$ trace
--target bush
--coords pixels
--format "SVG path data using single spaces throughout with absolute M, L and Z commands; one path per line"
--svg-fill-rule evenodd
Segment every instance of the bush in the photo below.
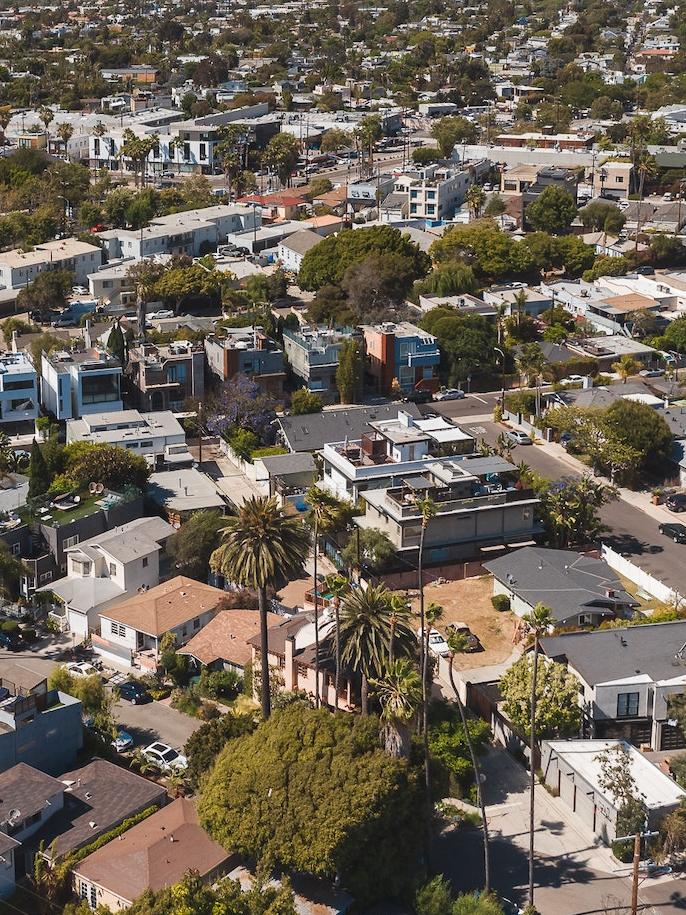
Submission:
M 498 594 L 491 597 L 491 602 L 495 610 L 499 612 L 508 612 L 511 608 L 510 598 L 506 595 L 502 594 Z
M 242 677 L 233 671 L 220 670 L 216 671 L 211 671 L 206 667 L 202 669 L 198 686 L 199 692 L 203 695 L 215 699 L 222 697 L 230 699 L 234 699 L 238 694 L 242 680 Z
M 4 632 L 15 632 L 19 629 L 19 625 L 18 620 L 8 619 L 3 621 L 0 627 Z
M 22 635 L 23 639 L 27 642 L 31 642 L 35 641 L 37 637 L 37 633 L 35 629 L 31 628 L 27 628 L 22 630 Z
M 505 407 L 508 412 L 526 415 L 534 414 L 536 409 L 536 395 L 532 392 L 521 391 L 506 395 L 505 400 Z

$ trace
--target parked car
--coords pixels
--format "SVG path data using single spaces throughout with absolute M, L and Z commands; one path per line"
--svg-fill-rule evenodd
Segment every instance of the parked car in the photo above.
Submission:
M 169 772 L 181 770 L 185 770 L 188 764 L 186 757 L 168 745 L 158 742 L 154 742 L 141 751 L 143 756 L 164 772 Z
M 123 699 L 129 701 L 132 705 L 143 704 L 152 701 L 151 697 L 143 685 L 134 680 L 129 680 L 118 686 L 119 695 Z
M 92 676 L 99 676 L 99 672 L 96 667 L 88 662 L 72 662 L 65 665 L 65 669 L 72 677 L 79 678 L 86 678 Z
M 7 632 L 0 630 L 0 648 L 4 648 L 11 651 L 18 651 L 21 647 L 21 639 L 16 631 Z
M 445 639 L 438 630 L 431 628 L 429 632 L 428 639 L 429 650 L 438 656 L 444 657 L 448 657 L 451 652 L 448 644 Z M 417 636 L 420 640 L 422 636 L 422 630 L 421 627 L 417 630 Z
M 460 636 L 464 641 L 466 652 L 472 652 L 477 651 L 481 649 L 481 644 L 478 638 L 471 631 L 465 622 L 456 622 L 448 625 L 446 628 L 449 634 L 454 633 Z
M 639 376 L 645 378 L 660 377 L 664 375 L 664 369 L 644 369 L 639 372 Z
M 686 511 L 686 494 L 680 493 L 673 493 L 668 496 L 665 501 L 666 507 L 671 511 L 676 513 Z
M 655 274 L 655 270 L 652 266 L 648 265 L 642 265 L 637 267 L 635 271 L 637 275 L 642 275 L 649 276 Z
M 559 385 L 566 386 L 577 384 L 583 384 L 584 380 L 584 376 L 576 374 L 572 374 L 562 379 L 558 383 Z
M 431 392 L 424 390 L 414 390 L 402 398 L 403 403 L 409 403 L 422 404 L 431 402 L 433 399 Z
M 531 437 L 523 431 L 517 430 L 507 430 L 505 433 L 505 438 L 511 443 L 515 445 L 530 445 L 533 443 Z
M 560 445 L 564 448 L 567 449 L 569 445 L 573 438 L 573 434 L 568 432 L 564 432 L 560 434 L 559 441 Z
M 668 537 L 677 543 L 686 543 L 686 526 L 679 523 L 661 523 L 659 526 L 659 532 Z
M 153 312 L 145 316 L 149 320 L 157 320 L 167 318 L 173 318 L 175 313 L 171 310 L 158 310 L 160 311 Z
M 457 400 L 465 398 L 465 392 L 459 389 L 450 388 L 448 389 L 442 389 L 434 395 L 434 400 L 438 401 L 449 400 Z
M 121 727 L 118 727 L 116 735 L 111 745 L 119 752 L 123 752 L 133 747 L 134 741 L 132 736 L 125 730 Z

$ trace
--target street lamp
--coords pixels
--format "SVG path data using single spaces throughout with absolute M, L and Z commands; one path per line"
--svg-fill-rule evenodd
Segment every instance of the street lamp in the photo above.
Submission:
M 499 347 L 493 347 L 494 351 L 498 352 L 501 357 L 501 407 L 504 408 L 505 386 L 505 354 L 503 350 Z

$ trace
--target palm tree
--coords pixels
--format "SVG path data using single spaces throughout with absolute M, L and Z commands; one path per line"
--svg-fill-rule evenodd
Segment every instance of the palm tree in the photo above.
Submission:
M 522 618 L 534 637 L 530 705 L 530 799 L 529 832 L 529 905 L 533 910 L 534 904 L 534 846 L 535 824 L 535 794 L 536 772 L 535 760 L 536 738 L 536 696 L 540 642 L 540 637 L 547 632 L 553 622 L 552 611 L 542 603 L 538 603 L 531 612 Z
M 59 123 L 57 130 L 57 134 L 62 141 L 64 142 L 65 146 L 65 153 L 69 141 L 73 135 L 74 129 L 72 125 L 66 122 Z
M 469 730 L 464 706 L 454 678 L 453 662 L 455 654 L 464 653 L 468 648 L 464 634 L 454 631 L 447 636 L 447 642 L 450 649 L 449 666 L 449 677 L 451 686 L 453 690 L 460 715 L 474 773 L 477 797 L 477 802 L 481 812 L 483 831 L 484 853 L 484 871 L 485 877 L 484 890 L 487 894 L 490 890 L 490 863 L 488 826 L 484 799 L 481 784 L 481 777 L 480 768 Z
M 612 363 L 612 369 L 622 378 L 622 382 L 625 384 L 628 377 L 630 377 L 638 372 L 640 368 L 640 364 L 634 357 L 629 354 L 626 354 L 621 357 L 619 361 Z
M 482 187 L 474 184 L 469 187 L 466 196 L 466 200 L 468 204 L 470 214 L 470 218 L 477 219 L 486 200 L 486 195 Z
M 50 124 L 54 118 L 54 113 L 50 107 L 45 105 L 40 108 L 38 112 L 38 116 L 44 125 L 46 137 L 47 137 L 48 129 Z
M 391 612 L 390 593 L 386 587 L 369 585 L 366 589 L 356 588 L 348 593 L 341 606 L 339 632 L 342 662 L 349 665 L 361 674 L 361 705 L 363 714 L 368 714 L 368 680 L 382 676 L 388 654 L 391 626 Z M 403 620 L 396 624 L 395 636 L 397 649 L 402 657 L 411 655 L 416 645 L 416 640 L 410 626 Z
M 395 635 L 399 620 L 409 624 L 411 619 L 411 612 L 407 598 L 398 593 L 393 593 L 390 600 L 391 604 L 389 651 L 388 657 L 389 665 L 392 665 L 394 661 L 395 645 Z
M 421 678 L 414 664 L 407 658 L 400 658 L 389 664 L 380 678 L 370 680 L 370 684 L 381 706 L 381 717 L 383 724 L 383 735 L 386 752 L 391 756 L 397 758 L 408 758 L 411 750 L 409 723 L 416 715 L 422 701 Z
M 423 565 L 425 536 L 429 522 L 437 513 L 437 507 L 431 496 L 415 498 L 415 504 L 419 510 L 421 517 L 421 527 L 418 560 L 418 575 L 420 627 L 421 631 L 420 646 L 420 666 L 423 688 L 423 703 L 422 726 L 423 732 L 426 732 L 428 715 L 427 664 L 427 655 L 428 635 L 425 631 L 426 625 L 424 601 L 424 584 Z M 427 782 L 429 776 L 427 771 Z
M 305 526 L 296 518 L 286 516 L 279 507 L 276 498 L 252 497 L 241 505 L 236 516 L 229 519 L 227 525 L 222 531 L 222 543 L 210 556 L 210 566 L 230 580 L 254 589 L 258 592 L 261 636 L 261 678 L 262 710 L 265 720 L 269 717 L 271 709 L 269 678 L 267 612 L 267 588 L 278 588 L 301 572 L 309 550 L 310 538 Z
M 332 595 L 332 601 L 334 609 L 334 620 L 335 624 L 334 633 L 335 679 L 335 691 L 334 708 L 338 711 L 341 658 L 340 645 L 340 611 L 341 599 L 350 589 L 350 582 L 348 578 L 338 573 L 327 575 L 324 582 L 327 591 Z
M 319 632 L 319 595 L 320 587 L 318 577 L 319 538 L 321 534 L 332 528 L 340 516 L 341 507 L 337 499 L 329 493 L 316 485 L 312 485 L 306 492 L 306 499 L 310 507 L 306 518 L 313 528 L 314 596 L 315 663 L 315 706 L 320 707 L 320 655 Z
M 656 163 L 654 157 L 645 151 L 639 157 L 637 169 L 639 176 L 639 186 L 638 191 L 639 197 L 637 215 L 637 223 L 635 233 L 635 243 L 634 250 L 636 254 L 638 250 L 639 237 L 641 221 L 644 187 L 646 178 L 653 178 L 657 173 Z

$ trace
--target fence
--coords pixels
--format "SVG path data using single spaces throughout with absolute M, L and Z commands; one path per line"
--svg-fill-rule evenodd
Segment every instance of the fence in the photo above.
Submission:
M 614 571 L 628 579 L 653 597 L 668 605 L 683 599 L 679 593 L 654 577 L 649 573 L 642 569 L 630 560 L 603 543 L 601 547 L 601 556 Z
M 425 586 L 440 579 L 456 581 L 488 574 L 480 561 L 470 561 L 468 562 L 458 562 L 437 566 L 433 566 L 424 569 L 423 577 Z M 418 573 L 416 569 L 410 569 L 406 571 L 385 573 L 378 576 L 391 590 L 418 588 Z

